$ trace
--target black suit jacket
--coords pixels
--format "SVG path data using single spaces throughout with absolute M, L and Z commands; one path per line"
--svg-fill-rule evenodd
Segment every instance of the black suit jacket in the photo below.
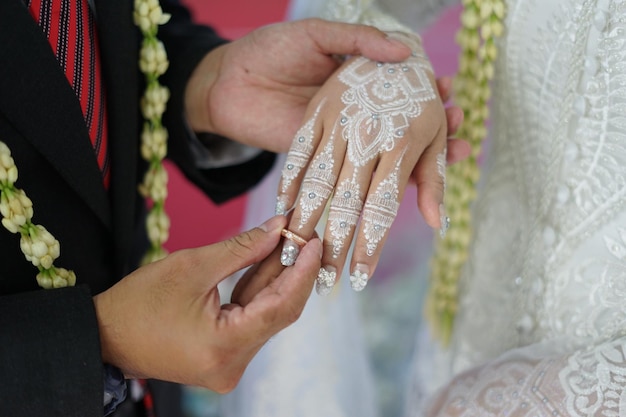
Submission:
M 135 190 L 145 168 L 138 153 L 140 127 L 139 99 L 144 87 L 137 63 L 141 35 L 132 22 L 133 0 L 95 0 L 108 115 L 111 182 L 108 192 L 104 189 L 79 103 L 58 64 L 46 39 L 21 0 L 1 0 L 0 5 L 0 140 L 7 144 L 19 169 L 17 187 L 25 190 L 34 204 L 33 223 L 43 225 L 61 242 L 61 255 L 54 265 L 74 270 L 77 275 L 77 288 L 53 290 L 39 290 L 35 278 L 37 269 L 26 261 L 19 248 L 19 236 L 0 228 L 0 416 L 101 416 L 103 397 L 100 348 L 92 295 L 108 288 L 133 268 L 137 244 L 143 237 L 142 215 L 145 206 Z M 171 65 L 163 81 L 172 92 L 164 122 L 170 133 L 169 154 L 187 176 L 214 200 L 220 202 L 244 191 L 254 184 L 271 165 L 274 156 L 265 153 L 245 165 L 204 171 L 195 169 L 188 147 L 182 108 L 184 85 L 195 65 L 209 51 L 224 42 L 209 28 L 192 25 L 187 11 L 173 0 L 162 0 L 165 11 L 173 14 L 172 20 L 158 33 L 166 46 Z

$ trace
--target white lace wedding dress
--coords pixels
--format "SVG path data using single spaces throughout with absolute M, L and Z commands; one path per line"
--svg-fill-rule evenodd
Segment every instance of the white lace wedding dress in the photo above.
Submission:
M 408 397 L 407 415 L 502 416 L 626 416 L 626 0 L 515 0 L 507 2 L 506 34 L 501 42 L 494 86 L 492 142 L 477 203 L 474 208 L 476 232 L 469 262 L 462 276 L 462 298 L 451 346 L 446 352 L 422 335 L 414 367 L 413 390 Z

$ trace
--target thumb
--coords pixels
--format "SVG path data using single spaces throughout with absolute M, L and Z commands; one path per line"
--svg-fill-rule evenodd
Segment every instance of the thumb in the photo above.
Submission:
M 274 216 L 259 227 L 243 232 L 238 235 L 224 241 L 212 245 L 215 251 L 212 256 L 220 270 L 220 276 L 226 277 L 238 271 L 262 260 L 268 256 L 277 246 L 281 237 L 281 230 L 286 226 L 286 220 L 285 216 Z
M 333 22 L 317 19 L 307 19 L 302 22 L 307 26 L 307 32 L 322 52 L 329 55 L 362 55 L 369 59 L 379 61 L 402 61 L 410 56 L 411 49 L 401 41 L 388 37 L 387 34 L 371 26 Z

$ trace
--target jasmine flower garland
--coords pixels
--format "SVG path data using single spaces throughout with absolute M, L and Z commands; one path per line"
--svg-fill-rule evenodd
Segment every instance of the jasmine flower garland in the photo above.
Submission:
M 497 54 L 496 40 L 503 32 L 503 21 L 505 13 L 504 0 L 462 0 L 464 8 L 461 17 L 461 27 L 457 34 L 457 42 L 460 46 L 459 69 L 454 85 L 456 103 L 464 110 L 465 120 L 458 132 L 458 136 L 469 141 L 472 153 L 468 159 L 449 167 L 447 172 L 446 209 L 448 214 L 454 221 L 454 226 L 449 230 L 445 239 L 437 239 L 435 243 L 435 252 L 431 265 L 430 288 L 426 303 L 426 314 L 435 337 L 445 346 L 449 343 L 458 306 L 458 279 L 462 268 L 468 256 L 468 248 L 472 235 L 470 207 L 476 196 L 476 187 L 479 177 L 479 170 L 477 159 L 481 151 L 481 145 L 487 135 L 486 121 L 489 115 L 488 102 L 491 95 L 490 82 L 494 74 L 494 64 Z
M 151 247 L 143 260 L 144 264 L 163 258 L 168 254 L 162 246 L 168 238 L 170 222 L 164 208 L 167 191 L 167 173 L 164 168 L 162 162 L 167 153 L 167 131 L 162 125 L 161 120 L 170 94 L 168 89 L 160 84 L 158 79 L 167 69 L 169 65 L 164 46 L 157 38 L 158 26 L 168 22 L 171 15 L 163 13 L 158 0 L 135 0 L 133 17 L 143 36 L 139 62 L 140 71 L 145 75 L 147 87 L 141 102 L 141 111 L 145 120 L 141 137 L 141 155 L 150 165 L 139 188 L 140 193 L 146 198 L 150 198 L 153 203 L 147 218 L 147 231 Z M 46 289 L 74 286 L 76 282 L 76 276 L 73 271 L 57 267 L 53 264 L 60 254 L 60 243 L 41 225 L 32 224 L 33 210 L 32 201 L 28 198 L 25 192 L 14 185 L 18 178 L 18 171 L 7 145 L 0 141 L 0 213 L 2 217 L 1 223 L 10 233 L 21 233 L 20 247 L 27 260 L 40 270 L 36 277 L 39 287 Z
M 147 216 L 146 225 L 150 247 L 142 260 L 142 264 L 147 264 L 165 257 L 168 253 L 163 247 L 169 236 L 170 220 L 165 211 L 165 201 L 167 197 L 167 186 L 168 176 L 162 162 L 167 153 L 168 132 L 162 124 L 162 116 L 165 110 L 170 94 L 168 89 L 159 83 L 159 77 L 165 73 L 169 65 L 164 45 L 157 37 L 158 26 L 167 23 L 171 16 L 163 12 L 157 0 L 135 0 L 134 19 L 135 24 L 139 27 L 144 37 L 140 53 L 139 67 L 145 77 L 147 88 L 141 100 L 142 114 L 145 120 L 141 137 L 141 155 L 149 163 L 149 167 L 139 188 L 139 192 L 142 196 L 151 200 L 152 204 Z
M 20 233 L 20 247 L 26 258 L 30 262 L 39 270 L 36 279 L 39 285 L 45 289 L 66 287 L 75 285 L 76 277 L 74 272 L 54 266 L 53 262 L 60 256 L 60 244 L 43 226 L 32 224 L 33 211 L 32 202 L 22 189 L 16 188 L 14 184 L 18 178 L 18 171 L 7 145 L 0 141 L 0 213 L 2 217 L 1 224 L 12 233 Z

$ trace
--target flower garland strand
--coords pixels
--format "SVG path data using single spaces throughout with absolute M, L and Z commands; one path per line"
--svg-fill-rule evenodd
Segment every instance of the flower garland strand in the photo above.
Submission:
M 167 191 L 167 173 L 164 168 L 162 162 L 167 152 L 167 131 L 162 125 L 161 120 L 170 94 L 168 89 L 159 83 L 158 78 L 165 73 L 169 65 L 164 46 L 157 38 L 158 26 L 167 23 L 171 16 L 163 12 L 158 0 L 135 0 L 133 18 L 144 36 L 140 53 L 139 66 L 146 79 L 147 88 L 141 100 L 141 110 L 145 121 L 141 137 L 141 156 L 150 164 L 139 190 L 145 198 L 150 198 L 153 203 L 147 218 L 147 230 L 151 247 L 141 263 L 145 264 L 164 257 L 168 254 L 162 246 L 168 238 L 170 222 L 164 208 Z M 27 260 L 39 269 L 36 279 L 40 287 L 47 289 L 74 286 L 76 282 L 76 276 L 73 271 L 57 267 L 53 263 L 60 255 L 60 243 L 41 225 L 32 224 L 33 210 L 32 201 L 28 198 L 25 192 L 14 185 L 18 178 L 18 170 L 11 155 L 10 148 L 0 140 L 0 213 L 2 217 L 1 224 L 12 233 L 20 233 L 20 247 Z
M 167 188 L 168 176 L 162 162 L 167 153 L 168 132 L 162 124 L 162 117 L 171 92 L 159 83 L 159 77 L 165 73 L 169 65 L 164 45 L 157 37 L 158 26 L 168 22 L 171 15 L 163 13 L 158 0 L 135 0 L 134 9 L 134 22 L 144 35 L 140 55 L 139 66 L 146 79 L 146 90 L 141 100 L 141 111 L 145 120 L 141 137 L 141 155 L 149 163 L 149 167 L 139 188 L 139 192 L 143 197 L 151 200 L 152 204 L 147 216 L 146 225 L 150 247 L 142 260 L 144 265 L 163 258 L 168 254 L 163 247 L 169 236 L 170 220 L 165 211 L 165 201 L 167 197 Z
M 437 239 L 435 243 L 435 252 L 431 265 L 430 288 L 426 303 L 426 315 L 430 323 L 434 335 L 446 347 L 449 343 L 458 306 L 458 279 L 462 268 L 468 256 L 468 248 L 472 234 L 470 207 L 476 196 L 476 186 L 480 174 L 477 159 L 481 151 L 481 145 L 487 135 L 486 122 L 489 116 L 488 102 L 491 95 L 490 82 L 494 74 L 494 62 L 497 55 L 496 38 L 500 37 L 504 30 L 503 21 L 505 13 L 505 6 L 503 0 L 462 0 L 464 8 L 461 15 L 461 27 L 457 35 L 457 42 L 460 46 L 459 70 L 454 82 L 455 100 L 464 112 L 465 120 L 458 132 L 458 136 L 467 139 L 471 146 L 471 154 L 468 159 L 449 167 L 447 174 L 446 211 L 455 222 L 445 239 Z
M 32 201 L 28 198 L 25 192 L 14 185 L 18 178 L 18 170 L 11 155 L 10 150 L 6 144 L 0 141 L 0 213 L 2 217 L 1 224 L 12 233 L 20 233 L 20 247 L 27 260 L 39 269 L 36 279 L 40 287 L 45 289 L 75 286 L 76 276 L 74 272 L 63 268 L 56 267 L 52 264 L 60 255 L 60 245 L 53 235 L 40 225 L 32 224 L 33 210 Z

